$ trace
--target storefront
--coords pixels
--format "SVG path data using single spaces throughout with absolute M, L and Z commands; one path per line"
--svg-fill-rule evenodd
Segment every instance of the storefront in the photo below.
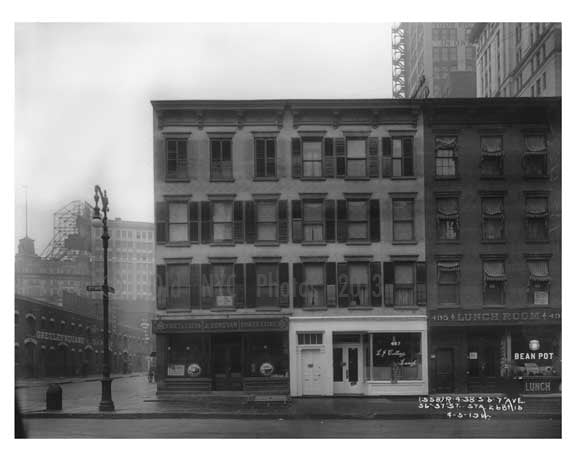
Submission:
M 438 310 L 430 314 L 430 380 L 432 393 L 519 393 L 523 394 L 558 393 L 561 388 L 561 314 L 559 309 L 526 309 L 513 311 L 495 310 L 470 311 Z
M 288 317 L 273 317 L 271 318 L 242 318 L 178 320 L 174 319 L 161 319 L 153 321 L 153 332 L 157 335 L 158 393 L 189 393 L 213 391 L 236 391 L 278 393 L 287 394 L 289 378 L 288 351 Z
M 290 318 L 290 390 L 292 396 L 373 395 L 424 395 L 428 393 L 428 378 L 427 361 L 422 359 L 427 356 L 427 326 L 426 317 L 422 315 L 408 316 L 296 317 Z

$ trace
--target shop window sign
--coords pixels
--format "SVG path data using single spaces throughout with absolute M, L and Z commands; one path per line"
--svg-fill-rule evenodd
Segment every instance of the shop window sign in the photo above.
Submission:
M 372 337 L 372 371 L 371 375 L 373 380 L 390 380 L 392 381 L 422 379 L 421 346 L 421 340 L 420 333 L 409 333 L 387 334 L 375 333 Z

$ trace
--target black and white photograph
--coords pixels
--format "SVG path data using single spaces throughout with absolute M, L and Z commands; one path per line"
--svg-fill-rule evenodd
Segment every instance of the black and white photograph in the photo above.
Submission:
M 12 378 L 4 395 L 14 392 L 14 419 L 9 428 L 17 439 L 562 439 L 562 365 L 571 336 L 562 335 L 562 17 L 553 10 L 486 23 L 491 15 L 468 10 L 466 20 L 455 20 L 447 9 L 413 20 L 405 4 L 364 11 L 370 22 L 313 17 L 297 22 L 288 11 L 284 21 L 237 19 L 195 21 L 193 16 L 139 20 L 32 16 L 13 19 L 13 98 L 13 171 L 8 172 L 13 221 L 8 222 L 6 262 L 15 279 L 5 298 L 7 339 L 14 344 L 14 356 L 6 359 Z

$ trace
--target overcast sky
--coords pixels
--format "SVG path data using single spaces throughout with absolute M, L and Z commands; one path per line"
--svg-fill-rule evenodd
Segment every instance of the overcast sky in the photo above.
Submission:
M 390 24 L 70 24 L 44 23 L 16 25 L 16 154 L 15 158 L 16 212 L 16 240 L 25 235 L 23 185 L 28 186 L 29 208 L 29 235 L 36 240 L 36 250 L 39 254 L 52 238 L 52 213 L 74 200 L 92 200 L 93 185 L 97 183 L 108 190 L 111 216 L 131 220 L 153 221 L 152 132 L 151 100 L 162 99 L 354 98 L 391 98 Z

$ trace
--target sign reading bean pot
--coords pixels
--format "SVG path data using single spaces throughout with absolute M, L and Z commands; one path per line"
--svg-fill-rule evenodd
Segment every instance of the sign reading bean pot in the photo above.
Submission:
M 187 370 L 187 374 L 192 377 L 197 377 L 201 375 L 202 371 L 202 369 L 200 365 L 196 363 L 193 363 L 188 366 Z
M 262 363 L 259 370 L 261 375 L 267 377 L 272 375 L 274 371 L 274 367 L 271 363 L 267 362 L 263 362 L 265 363 Z

